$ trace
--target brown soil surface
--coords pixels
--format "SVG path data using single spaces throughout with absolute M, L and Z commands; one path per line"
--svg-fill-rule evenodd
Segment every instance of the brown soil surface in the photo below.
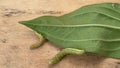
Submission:
M 120 0 L 0 0 L 0 68 L 120 68 L 120 60 L 116 59 L 109 58 L 105 58 L 97 55 L 91 54 L 86 54 L 81 56 L 71 55 L 66 56 L 64 59 L 57 64 L 53 65 L 49 65 L 48 62 L 51 58 L 55 56 L 60 50 L 59 47 L 55 47 L 53 43 L 47 42 L 41 47 L 35 50 L 31 50 L 29 49 L 30 45 L 31 45 L 39 41 L 39 40 L 32 30 L 18 23 L 19 21 L 28 20 L 41 16 L 46 15 L 50 15 L 59 16 L 70 12 L 84 5 L 97 3 L 108 2 L 115 2 L 120 3 Z

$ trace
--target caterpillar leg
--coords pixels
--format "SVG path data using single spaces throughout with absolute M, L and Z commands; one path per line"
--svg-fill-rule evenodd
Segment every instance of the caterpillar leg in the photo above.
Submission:
M 73 48 L 67 48 L 65 49 L 64 49 L 60 52 L 54 57 L 49 61 L 49 64 L 54 64 L 58 62 L 65 56 L 71 54 L 81 55 L 82 54 L 86 52 L 83 50 L 81 50 Z
M 30 49 L 34 49 L 38 48 L 45 43 L 46 39 L 41 35 L 39 33 L 35 32 L 36 36 L 37 35 L 40 40 L 39 42 L 34 44 L 31 46 L 30 45 Z

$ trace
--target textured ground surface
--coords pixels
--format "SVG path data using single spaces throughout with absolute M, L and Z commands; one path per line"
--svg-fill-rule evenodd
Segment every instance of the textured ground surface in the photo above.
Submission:
M 70 12 L 84 5 L 96 3 L 107 2 L 115 2 L 120 3 L 120 0 L 0 0 L 0 68 L 120 68 L 120 60 L 110 58 L 106 58 L 98 56 L 91 54 L 86 54 L 81 56 L 71 55 L 67 56 L 59 63 L 55 65 L 48 65 L 48 61 L 56 54 L 61 50 L 59 48 L 54 46 L 52 43 L 48 42 L 45 43 L 44 46 L 41 47 L 35 50 L 30 50 L 29 47 L 31 45 L 39 41 L 39 40 L 33 32 L 33 31 L 22 25 L 17 22 L 19 21 L 32 19 L 34 18 L 45 15 L 52 15 L 57 16 L 65 14 Z

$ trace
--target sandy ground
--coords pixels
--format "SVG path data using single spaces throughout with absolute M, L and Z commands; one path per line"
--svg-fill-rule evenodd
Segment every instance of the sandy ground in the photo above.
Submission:
M 30 45 L 31 45 L 39 41 L 39 40 L 37 37 L 33 32 L 33 31 L 26 27 L 18 23 L 18 21 L 28 20 L 41 16 L 46 15 L 50 15 L 59 16 L 70 12 L 84 5 L 96 3 L 107 2 L 115 2 L 120 3 L 120 0 L 0 0 L 0 68 L 120 68 L 120 60 L 109 58 L 105 58 L 97 55 L 91 54 L 86 54 L 81 56 L 71 55 L 67 56 L 61 61 L 57 64 L 53 65 L 49 65 L 48 62 L 51 58 L 57 54 L 60 50 L 59 48 L 54 46 L 54 44 L 47 42 L 41 47 L 35 50 L 31 50 L 29 49 Z

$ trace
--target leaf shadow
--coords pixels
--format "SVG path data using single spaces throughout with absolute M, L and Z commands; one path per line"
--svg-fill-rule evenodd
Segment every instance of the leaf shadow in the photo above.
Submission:
M 65 57 L 59 62 L 58 63 L 53 65 L 49 65 L 49 68 L 82 68 L 80 67 L 85 68 L 98 68 L 99 64 L 100 64 L 107 58 L 102 56 L 101 56 L 91 53 L 86 53 L 86 54 L 78 56 L 79 55 L 69 55 Z

